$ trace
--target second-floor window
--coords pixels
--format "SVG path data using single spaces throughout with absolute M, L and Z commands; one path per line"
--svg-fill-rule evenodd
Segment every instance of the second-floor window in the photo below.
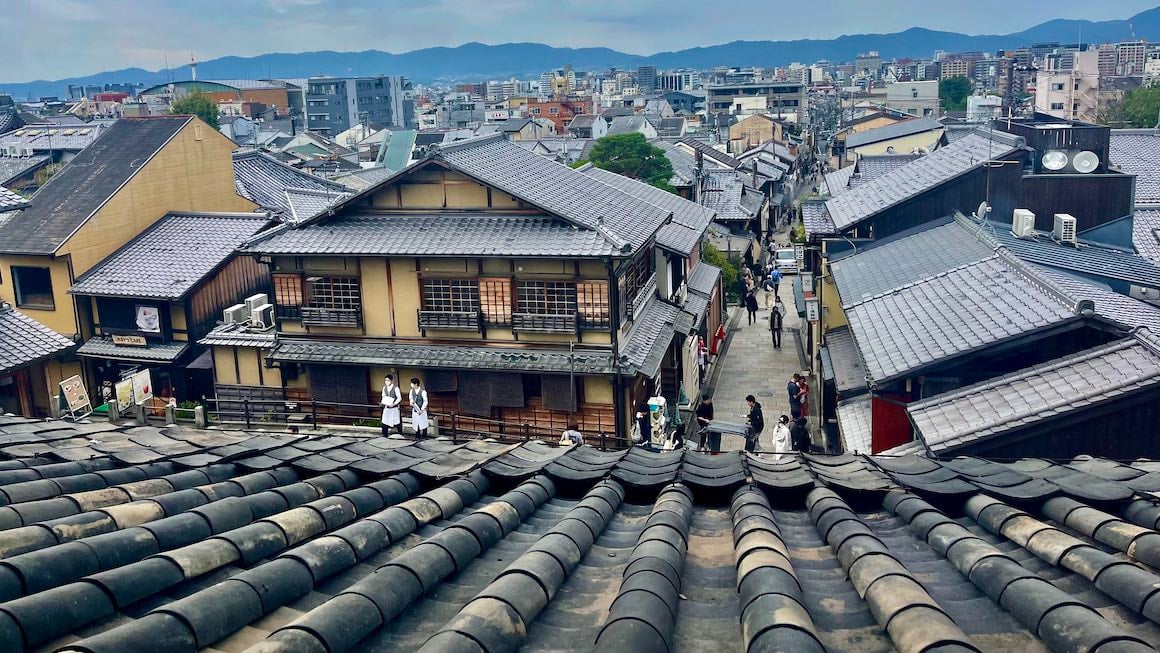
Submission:
M 361 297 L 358 277 L 308 277 L 306 281 L 307 297 L 307 307 L 343 311 L 358 311 L 361 307 Z
M 425 310 L 440 312 L 475 313 L 480 309 L 479 284 L 474 280 L 450 279 L 425 279 L 423 283 L 423 306 Z
M 55 306 L 50 268 L 35 267 L 11 266 L 11 276 L 15 290 L 16 302 L 18 307 L 50 310 L 54 310 Z
M 519 312 L 528 314 L 541 315 L 572 315 L 576 312 L 577 304 L 576 286 L 570 282 L 547 281 L 518 281 L 518 290 Z

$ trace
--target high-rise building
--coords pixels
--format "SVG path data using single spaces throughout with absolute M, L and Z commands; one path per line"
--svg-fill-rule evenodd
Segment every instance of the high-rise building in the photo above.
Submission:
M 386 126 L 412 126 L 415 121 L 411 83 L 401 76 L 379 76 L 346 78 L 316 77 L 308 80 L 306 99 L 306 129 L 329 135 L 336 135 L 364 121 Z
M 1116 74 L 1122 76 L 1138 77 L 1143 75 L 1145 62 L 1147 57 L 1147 44 L 1145 40 L 1129 42 L 1121 42 L 1116 45 Z
M 642 94 L 652 93 L 658 88 L 657 81 L 657 70 L 655 66 L 640 66 L 637 70 L 637 84 Z
M 1116 46 L 1112 44 L 1103 44 L 1097 49 L 1098 55 L 1098 69 L 1100 77 L 1112 77 L 1117 75 L 1117 59 L 1118 55 Z

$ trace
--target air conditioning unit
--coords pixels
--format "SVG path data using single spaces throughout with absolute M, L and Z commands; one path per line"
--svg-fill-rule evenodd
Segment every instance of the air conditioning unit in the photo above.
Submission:
M 274 309 L 273 305 L 267 303 L 256 307 L 251 311 L 250 318 L 251 328 L 263 330 L 274 328 Z
M 34 152 L 32 146 L 24 146 L 21 150 L 21 156 L 26 157 L 32 157 Z
M 1012 234 L 1019 238 L 1028 238 L 1035 235 L 1035 215 L 1032 211 L 1025 209 L 1015 209 L 1013 213 L 1013 218 L 1011 230 Z
M 223 321 L 227 324 L 236 324 L 245 323 L 250 314 L 247 308 L 244 304 L 236 304 L 231 306 L 223 311 Z
M 1076 218 L 1068 214 L 1056 213 L 1054 217 L 1053 239 L 1060 243 L 1077 244 L 1077 225 Z
M 245 299 L 245 306 L 248 311 L 252 311 L 261 306 L 269 304 L 269 300 L 267 294 L 259 293 Z

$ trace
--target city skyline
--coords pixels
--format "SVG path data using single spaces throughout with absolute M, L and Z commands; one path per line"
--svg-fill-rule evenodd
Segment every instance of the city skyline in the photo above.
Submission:
M 638 2 L 627 5 L 597 6 L 567 3 L 547 10 L 531 0 L 506 0 L 486 5 L 440 1 L 420 6 L 357 0 L 341 3 L 319 0 L 238 1 L 209 0 L 194 7 L 168 1 L 154 3 L 146 13 L 122 0 L 113 0 L 100 6 L 74 0 L 34 3 L 29 0 L 16 0 L 7 11 L 12 20 L 0 24 L 0 55 L 10 64 L 3 76 L 8 83 L 61 78 L 132 67 L 154 70 L 187 64 L 191 55 L 202 61 L 225 56 L 246 57 L 275 52 L 382 50 L 397 53 L 437 46 L 453 46 L 468 42 L 541 42 L 560 47 L 605 47 L 637 55 L 744 40 L 829 39 L 845 34 L 898 32 L 913 27 L 973 34 L 1004 34 L 1020 31 L 1052 19 L 1122 20 L 1156 5 L 1150 0 L 1126 0 L 1113 6 L 1068 0 L 1052 4 L 1050 16 L 1040 8 L 988 0 L 970 5 L 948 4 L 936 12 L 914 0 L 894 0 L 869 6 L 825 1 L 812 4 L 808 31 L 792 20 L 779 20 L 784 12 L 774 3 L 768 25 L 756 20 L 738 29 L 734 15 L 727 12 L 699 15 L 693 2 Z M 33 47 L 36 43 L 52 43 L 54 48 Z

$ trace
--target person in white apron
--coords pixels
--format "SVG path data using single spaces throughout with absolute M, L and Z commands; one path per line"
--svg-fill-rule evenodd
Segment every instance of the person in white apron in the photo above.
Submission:
M 402 427 L 400 411 L 401 397 L 401 392 L 394 382 L 393 375 L 386 375 L 381 393 L 381 399 L 380 403 L 383 408 L 382 417 L 382 435 L 389 436 L 393 430 L 402 435 Z
M 417 438 L 423 438 L 427 437 L 427 431 L 429 423 L 428 418 L 428 396 L 426 391 L 421 386 L 419 378 L 413 378 L 410 380 L 411 386 L 409 393 L 409 399 L 412 411 L 412 426 Z

